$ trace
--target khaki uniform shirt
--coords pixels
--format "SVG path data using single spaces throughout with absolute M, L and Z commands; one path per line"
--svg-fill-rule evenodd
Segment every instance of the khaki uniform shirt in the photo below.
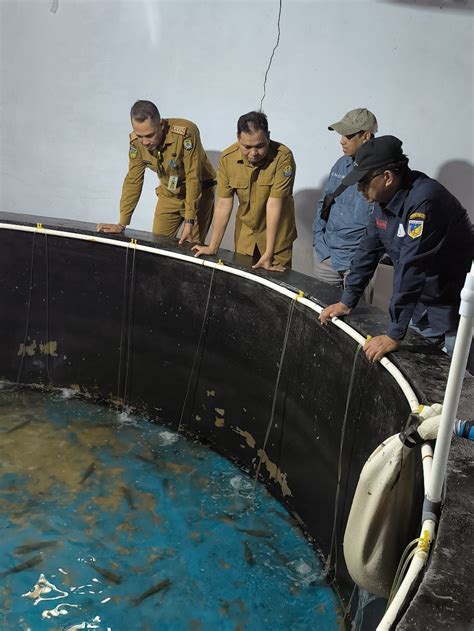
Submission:
M 262 255 L 266 248 L 266 205 L 270 197 L 283 199 L 283 205 L 275 243 L 274 254 L 290 248 L 297 235 L 295 221 L 293 190 L 295 171 L 295 163 L 291 151 L 284 145 L 275 141 L 271 141 L 266 159 L 259 166 L 252 166 L 241 154 L 238 143 L 234 143 L 221 154 L 217 175 L 217 197 L 232 198 L 235 193 L 239 201 L 235 227 L 235 249 L 239 254 L 253 255 L 256 244 Z
M 130 135 L 129 168 L 124 181 L 120 203 L 120 224 L 129 225 L 133 212 L 139 200 L 143 185 L 145 170 L 148 168 L 157 173 L 160 183 L 156 190 L 160 206 L 166 207 L 167 199 L 171 210 L 176 210 L 176 200 L 182 200 L 184 205 L 185 219 L 195 219 L 203 183 L 210 187 L 215 177 L 215 172 L 202 146 L 199 131 L 195 124 L 185 119 L 169 118 L 162 120 L 166 126 L 164 140 L 160 149 L 152 153 L 142 146 L 133 131 Z

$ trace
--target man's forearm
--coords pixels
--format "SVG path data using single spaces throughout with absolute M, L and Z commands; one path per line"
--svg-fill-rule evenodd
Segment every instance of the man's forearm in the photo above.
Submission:
M 120 210 L 119 223 L 124 226 L 130 225 L 131 218 L 140 198 L 143 185 L 143 179 L 138 182 L 133 182 L 126 176 L 123 184 L 122 193 L 120 201 Z
M 266 247 L 265 254 L 269 256 L 273 255 L 275 246 L 276 238 L 280 221 L 283 203 L 283 199 L 277 198 L 269 198 L 267 202 L 266 211 Z
M 200 180 L 196 178 L 186 175 L 186 187 L 185 212 L 185 219 L 195 219 L 197 214 L 199 201 L 202 195 L 202 186 Z
M 215 251 L 217 251 L 221 243 L 228 223 L 231 215 L 233 204 L 233 198 L 218 198 L 214 212 L 213 225 L 213 229 L 209 246 L 211 248 Z

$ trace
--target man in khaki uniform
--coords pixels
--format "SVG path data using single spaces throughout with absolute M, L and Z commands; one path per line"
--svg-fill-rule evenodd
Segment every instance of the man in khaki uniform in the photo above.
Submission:
M 209 246 L 194 246 L 195 256 L 215 254 L 220 245 L 232 211 L 234 194 L 238 197 L 239 203 L 235 226 L 235 252 L 253 257 L 255 261 L 253 268 L 263 268 L 273 271 L 281 271 L 291 266 L 292 246 L 296 233 L 293 193 L 295 163 L 291 151 L 281 143 L 271 140 L 265 114 L 253 111 L 240 117 L 237 126 L 237 141 L 221 153 L 217 176 L 217 200 L 214 217 L 214 226 Z
M 130 222 L 142 190 L 145 170 L 148 168 L 157 173 L 160 183 L 156 190 L 158 196 L 153 225 L 153 233 L 174 238 L 184 220 L 184 226 L 180 241 L 190 240 L 201 243 L 205 240 L 211 222 L 214 200 L 215 172 L 202 146 L 198 128 L 191 121 L 176 118 L 162 119 L 156 106 L 148 101 L 136 101 L 131 110 L 131 120 L 133 131 L 130 135 L 129 162 L 129 169 L 124 181 L 120 205 L 120 218 L 118 224 L 98 224 L 97 228 L 98 232 L 121 233 Z

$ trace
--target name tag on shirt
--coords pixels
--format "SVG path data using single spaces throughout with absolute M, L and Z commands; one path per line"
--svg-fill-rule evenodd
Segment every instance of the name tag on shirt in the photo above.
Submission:
M 381 229 L 386 230 L 387 228 L 387 222 L 386 220 L 378 219 L 377 217 L 376 222 L 376 226 Z
M 168 186 L 167 185 L 168 190 L 173 192 L 177 190 L 178 184 L 178 177 L 177 175 L 173 175 L 169 177 Z

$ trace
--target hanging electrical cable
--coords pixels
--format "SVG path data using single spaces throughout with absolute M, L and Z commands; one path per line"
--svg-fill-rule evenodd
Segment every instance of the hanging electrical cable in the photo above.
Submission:
M 28 337 L 31 311 L 31 303 L 33 284 L 34 261 L 35 257 L 36 231 L 34 231 L 32 241 L 31 253 L 30 272 L 28 290 L 28 298 L 26 318 L 25 331 L 22 347 L 22 352 L 19 353 L 21 358 L 16 381 L 17 387 L 20 383 L 20 382 L 26 350 L 26 345 Z
M 129 245 L 133 250 L 131 270 L 129 295 L 128 312 L 127 325 L 126 329 L 127 333 L 127 346 L 125 362 L 125 371 L 123 397 L 123 404 L 125 408 L 128 394 L 129 380 L 129 374 L 131 370 L 132 346 L 133 324 L 134 297 L 136 276 L 135 272 L 136 260 L 136 239 L 132 239 Z
M 202 353 L 201 351 L 203 338 L 207 328 L 206 326 L 208 319 L 208 315 L 214 280 L 215 268 L 213 268 L 211 274 L 204 314 L 198 340 L 188 381 L 179 421 L 177 429 L 177 433 L 180 433 L 182 427 L 184 416 L 193 378 L 194 378 L 195 370 L 199 354 L 201 353 L 200 364 L 202 361 Z M 197 378 L 193 393 L 193 402 L 191 407 L 193 407 L 196 393 L 198 379 Z M 196 376 L 199 378 L 200 370 L 200 365 Z
M 341 484 L 342 472 L 342 458 L 349 407 L 351 400 L 355 375 L 355 370 L 360 352 L 363 347 L 361 344 L 358 344 L 354 357 L 347 393 L 344 415 L 342 424 L 339 455 L 337 472 L 337 483 L 334 504 L 334 514 L 331 541 L 328 556 L 326 560 L 324 572 L 328 579 L 331 571 L 333 575 L 330 582 L 334 582 L 337 570 L 337 543 L 336 536 L 338 516 L 338 508 Z
M 129 381 L 129 373 L 131 369 L 133 322 L 134 297 L 136 276 L 135 272 L 136 258 L 136 239 L 132 239 L 127 245 L 126 250 L 124 273 L 122 315 L 122 320 L 119 351 L 119 359 L 117 377 L 117 394 L 116 401 L 118 407 L 125 410 L 128 391 Z M 131 249 L 133 250 L 130 273 L 129 270 L 129 253 Z M 120 390 L 123 382 L 123 391 Z
M 277 23 L 277 39 L 274 47 L 271 54 L 267 68 L 265 73 L 263 87 L 263 93 L 262 98 L 260 104 L 260 111 L 262 111 L 263 104 L 266 94 L 266 85 L 269 72 L 272 64 L 276 49 L 278 48 L 281 34 L 280 24 L 282 8 L 282 0 L 279 0 L 279 7 Z
M 261 451 L 262 453 L 266 453 L 266 447 L 274 420 L 277 398 L 279 391 L 279 385 L 289 337 L 295 305 L 300 296 L 296 294 L 290 304 L 280 357 L 273 395 L 271 410 L 270 416 L 265 435 Z M 259 459 L 254 478 L 254 490 L 258 479 L 262 463 L 262 455 L 259 455 Z
M 128 278 L 128 268 L 129 248 L 127 247 L 125 251 L 125 267 L 124 272 L 123 295 L 122 318 L 121 334 L 120 338 L 119 353 L 119 360 L 117 382 L 117 400 L 120 404 L 122 400 L 121 393 L 122 371 L 122 365 L 124 358 L 124 346 L 126 327 L 127 296 Z
M 47 232 L 44 233 L 45 253 L 45 333 L 46 355 L 46 372 L 49 386 L 51 383 L 50 368 L 50 363 L 49 359 L 50 355 L 53 351 L 50 347 L 49 322 L 49 260 L 48 237 Z

